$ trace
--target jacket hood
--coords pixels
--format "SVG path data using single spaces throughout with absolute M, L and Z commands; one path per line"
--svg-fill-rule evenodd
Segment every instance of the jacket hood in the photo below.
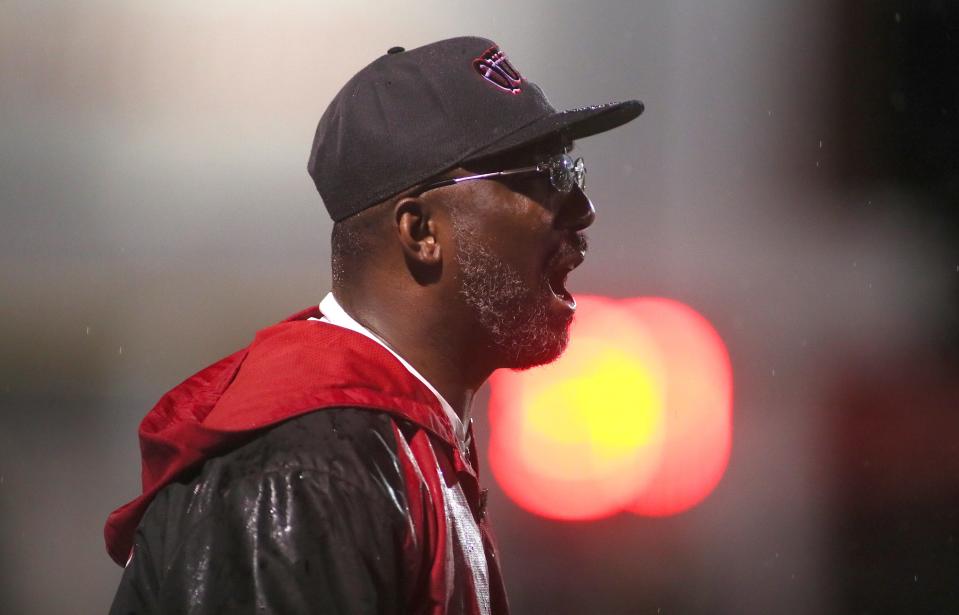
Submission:
M 395 414 L 431 432 L 455 448 L 453 430 L 436 397 L 382 346 L 358 333 L 328 323 L 306 320 L 321 315 L 316 306 L 298 313 L 280 323 L 257 333 L 252 344 L 201 370 L 165 394 L 141 422 L 139 432 L 142 460 L 142 494 L 109 515 L 104 531 L 108 554 L 122 566 L 130 555 L 135 529 L 152 499 L 161 488 L 210 457 L 242 444 L 259 430 L 310 411 L 343 406 L 375 409 Z

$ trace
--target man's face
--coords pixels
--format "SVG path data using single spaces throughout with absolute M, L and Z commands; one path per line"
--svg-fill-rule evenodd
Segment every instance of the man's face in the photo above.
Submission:
M 530 174 L 500 180 L 472 182 L 472 197 L 451 208 L 451 217 L 456 236 L 457 292 L 475 318 L 502 367 L 524 369 L 550 362 L 559 357 L 568 343 L 575 302 L 565 287 L 565 279 L 570 270 L 581 263 L 586 251 L 586 238 L 582 232 L 594 219 L 592 207 L 585 195 L 575 187 L 568 194 L 556 191 L 545 174 Z M 530 165 L 564 149 L 560 143 L 554 142 L 467 166 L 464 174 L 510 169 Z

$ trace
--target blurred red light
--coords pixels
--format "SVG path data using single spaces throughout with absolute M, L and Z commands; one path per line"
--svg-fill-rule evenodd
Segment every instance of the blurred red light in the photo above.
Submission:
M 596 519 L 626 509 L 649 515 L 673 514 L 697 504 L 712 490 L 726 467 L 731 433 L 731 375 L 724 345 L 706 320 L 685 305 L 665 299 L 614 300 L 589 296 L 576 298 L 579 305 L 569 348 L 560 361 L 527 372 L 498 371 L 491 380 L 490 420 L 491 424 L 490 463 L 498 483 L 519 506 L 545 517 L 572 520 Z
M 668 393 L 668 420 L 664 422 L 664 439 L 668 444 L 663 449 L 656 472 L 630 508 L 633 512 L 654 516 L 675 515 L 698 504 L 712 491 L 725 471 L 730 453 L 732 434 L 732 372 L 728 354 L 720 336 L 705 318 L 684 304 L 664 298 L 640 298 L 625 302 L 626 306 L 644 323 L 657 342 L 664 363 L 665 387 Z

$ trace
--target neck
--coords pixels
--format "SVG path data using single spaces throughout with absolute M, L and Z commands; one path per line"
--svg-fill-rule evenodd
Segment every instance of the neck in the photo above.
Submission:
M 348 314 L 383 340 L 426 379 L 450 405 L 464 423 L 469 421 L 473 399 L 477 390 L 486 380 L 495 368 L 484 365 L 485 361 L 480 360 L 476 348 L 483 347 L 476 343 L 470 327 L 456 326 L 456 321 L 446 312 L 426 307 L 421 297 L 391 297 L 387 300 L 373 293 L 369 294 L 338 288 L 333 291 L 336 299 Z

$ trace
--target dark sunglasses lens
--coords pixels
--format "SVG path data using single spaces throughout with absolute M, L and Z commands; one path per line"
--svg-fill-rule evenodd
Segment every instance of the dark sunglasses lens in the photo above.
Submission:
M 585 191 L 585 182 L 586 172 L 584 160 L 580 156 L 574 163 L 572 172 L 574 181 L 581 191 Z
M 574 168 L 574 164 L 571 158 L 565 154 L 554 159 L 550 165 L 550 179 L 553 186 L 559 191 L 565 193 L 571 191 L 574 180 L 573 172 Z

